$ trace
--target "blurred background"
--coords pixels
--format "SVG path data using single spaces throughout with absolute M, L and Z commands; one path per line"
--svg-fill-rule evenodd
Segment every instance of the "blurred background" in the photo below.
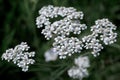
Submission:
M 73 57 L 63 60 L 59 60 L 52 62 L 45 62 L 44 56 L 44 52 L 50 48 L 52 44 L 51 41 L 47 41 L 41 33 L 41 29 L 37 29 L 36 25 L 35 24 L 36 17 L 40 15 L 38 15 L 38 10 L 42 8 L 44 6 L 51 5 L 58 6 L 73 7 L 77 9 L 79 11 L 83 11 L 85 15 L 84 18 L 83 22 L 84 22 L 89 26 L 93 25 L 95 20 L 103 18 L 107 18 L 112 22 L 118 27 L 116 32 L 118 33 L 118 38 L 116 43 L 109 46 L 105 46 L 105 48 L 101 53 L 100 57 L 95 58 L 94 59 L 92 55 L 90 55 L 91 67 L 87 70 L 89 70 L 89 77 L 82 79 L 85 80 L 120 80 L 120 0 L 0 0 L 0 17 L 1 21 L 0 32 L 0 56 L 4 53 L 6 49 L 11 48 L 18 44 L 20 44 L 23 40 L 23 42 L 27 42 L 30 47 L 31 45 L 31 51 L 36 51 L 36 58 L 35 56 L 36 63 L 33 65 L 31 65 L 28 72 L 22 72 L 21 69 L 11 62 L 9 64 L 7 61 L 3 60 L 3 62 L 0 58 L 0 76 L 1 80 L 74 80 L 67 75 L 67 71 L 73 64 L 72 65 L 74 59 Z M 90 31 L 86 32 L 87 33 Z

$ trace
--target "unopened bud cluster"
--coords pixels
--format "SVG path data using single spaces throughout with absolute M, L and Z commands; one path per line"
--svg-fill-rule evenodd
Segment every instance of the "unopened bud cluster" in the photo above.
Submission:
M 27 52 L 30 47 L 28 46 L 26 42 L 22 42 L 22 43 L 18 45 L 14 48 L 15 49 L 11 48 L 5 51 L 7 52 L 3 53 L 2 58 L 3 59 L 7 60 L 9 63 L 11 61 L 15 64 L 17 64 L 17 66 L 22 68 L 22 71 L 26 72 L 27 70 L 28 72 L 29 64 L 32 64 L 36 61 L 30 57 L 34 57 L 35 56 L 35 52 Z

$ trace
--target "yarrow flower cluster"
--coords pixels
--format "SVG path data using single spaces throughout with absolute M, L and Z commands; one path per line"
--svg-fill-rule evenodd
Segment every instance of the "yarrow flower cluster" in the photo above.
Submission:
M 26 72 L 27 70 L 28 72 L 29 64 L 34 64 L 35 60 L 31 58 L 35 56 L 35 52 L 27 52 L 30 47 L 28 46 L 26 42 L 22 42 L 22 43 L 14 47 L 16 48 L 12 49 L 14 48 L 11 48 L 5 51 L 7 52 L 3 53 L 2 57 L 2 61 L 4 59 L 8 61 L 8 62 L 12 61 L 14 64 L 17 64 L 17 66 L 22 68 L 22 71 Z
M 82 20 L 84 15 L 82 11 L 76 11 L 76 9 L 72 7 L 67 8 L 65 7 L 55 7 L 51 5 L 48 6 L 44 7 L 39 10 L 39 15 L 36 20 L 36 24 L 38 28 L 45 26 L 46 27 L 42 30 L 42 34 L 44 34 L 46 39 L 54 38 L 53 46 L 59 56 L 59 58 L 64 59 L 65 59 L 67 55 L 70 56 L 75 53 L 79 53 L 84 49 L 91 49 L 94 56 L 96 56 L 100 54 L 99 52 L 103 49 L 102 42 L 106 45 L 112 44 L 112 43 L 116 42 L 117 33 L 113 32 L 113 30 L 116 30 L 116 26 L 113 24 L 107 19 L 99 19 L 95 21 L 95 25 L 91 26 L 91 32 L 93 33 L 87 36 L 82 37 L 84 38 L 79 39 L 76 37 L 71 37 L 70 33 L 76 34 L 80 34 L 82 30 L 88 29 L 87 28 L 86 24 L 81 24 L 80 20 Z M 63 17 L 63 19 L 56 21 L 52 23 L 50 22 L 50 18 L 58 17 L 59 16 Z
M 83 56 L 82 58 L 81 56 L 79 57 L 74 60 L 75 66 L 74 66 L 68 70 L 68 75 L 73 78 L 76 79 L 82 80 L 83 78 L 88 76 L 89 74 L 87 70 L 87 69 L 90 65 L 89 60 L 87 56 Z
M 103 48 L 102 44 L 100 44 L 100 42 L 96 37 L 96 36 L 92 34 L 93 35 L 84 36 L 82 39 L 83 44 L 84 42 L 84 48 L 87 49 L 92 49 L 92 52 L 91 52 L 95 57 L 99 55 L 100 54 L 99 51 L 101 51 Z
M 45 59 L 46 62 L 53 61 L 55 61 L 59 55 L 60 60 L 61 59 L 65 59 L 66 57 L 76 53 L 81 53 L 82 50 L 87 49 L 85 50 L 89 49 L 93 51 L 91 52 L 95 57 L 99 55 L 101 50 L 104 48 L 102 44 L 109 45 L 113 43 L 116 42 L 117 35 L 114 31 L 117 27 L 113 24 L 107 19 L 103 18 L 104 19 L 99 19 L 95 21 L 95 25 L 91 26 L 91 29 L 90 29 L 92 33 L 88 35 L 83 37 L 80 39 L 77 37 L 71 36 L 76 34 L 79 35 L 83 30 L 87 29 L 87 28 L 86 24 L 81 23 L 80 19 L 81 20 L 82 20 L 84 15 L 82 11 L 77 11 L 75 8 L 71 7 L 65 8 L 67 7 L 55 7 L 51 5 L 43 7 L 39 11 L 39 16 L 36 18 L 36 22 L 37 28 L 40 28 L 44 26 L 44 28 L 41 33 L 46 36 L 44 37 L 48 40 L 52 38 L 54 39 L 53 46 L 54 47 L 47 51 L 46 51 L 44 55 Z M 16 46 L 14 47 L 16 48 L 11 48 L 7 50 L 6 51 L 2 56 L 2 60 L 6 60 L 9 62 L 11 61 L 19 67 L 23 69 L 21 70 L 25 72 L 29 70 L 28 69 L 30 64 L 34 64 L 35 62 L 35 60 L 31 58 L 35 56 L 35 52 L 28 52 L 29 48 L 30 48 L 27 44 L 26 42 L 22 42 L 22 43 Z M 68 70 L 68 75 L 73 78 L 76 79 L 82 80 L 83 78 L 88 76 L 89 74 L 87 68 L 90 67 L 89 58 L 86 56 L 80 56 L 74 60 L 74 66 Z M 63 18 L 63 19 L 52 22 L 51 22 L 53 17 L 54 18 L 60 17 L 59 16 Z
M 79 11 L 80 12 L 76 11 L 76 9 L 72 7 L 67 8 L 65 7 L 55 7 L 51 5 L 44 7 L 39 10 L 39 15 L 41 16 L 38 16 L 36 20 L 36 24 L 38 28 L 45 26 L 45 29 L 42 30 L 42 34 L 46 35 L 45 36 L 45 38 L 49 39 L 48 40 L 54 36 L 59 36 L 57 35 L 62 36 L 68 36 L 71 32 L 75 34 L 80 34 L 82 29 L 83 30 L 84 30 L 88 27 L 84 24 L 81 24 L 79 20 L 79 19 L 83 19 L 83 12 Z M 60 16 L 64 18 L 58 21 L 56 21 L 52 23 L 50 22 L 50 18 L 58 17 L 59 16 Z
M 114 29 L 115 31 L 117 27 L 113 24 L 107 19 L 102 19 L 100 20 L 101 19 L 95 21 L 95 25 L 91 27 L 91 31 L 94 32 L 92 33 L 97 35 L 96 38 L 100 33 L 100 40 L 103 41 L 104 44 L 107 45 L 111 44 L 115 42 L 116 42 L 117 33 L 113 32 Z
M 46 36 L 44 37 L 48 40 L 52 38 L 54 39 L 53 46 L 54 47 L 47 51 L 46 51 L 44 55 L 45 59 L 46 62 L 53 61 L 55 61 L 59 55 L 60 60 L 61 59 L 65 59 L 66 57 L 76 53 L 81 53 L 85 48 L 86 50 L 89 49 L 93 51 L 91 52 L 95 57 L 99 55 L 101 50 L 104 48 L 102 44 L 109 45 L 113 43 L 116 42 L 117 35 L 114 31 L 117 27 L 113 24 L 107 19 L 103 18 L 104 19 L 99 19 L 95 21 L 95 25 L 91 26 L 91 29 L 90 29 L 92 33 L 88 35 L 83 37 L 80 39 L 71 35 L 80 35 L 81 32 L 87 28 L 86 24 L 81 23 L 80 19 L 81 20 L 82 20 L 84 15 L 82 11 L 77 11 L 75 8 L 71 7 L 65 8 L 67 7 L 55 7 L 51 5 L 44 7 L 39 10 L 39 15 L 36 19 L 36 22 L 37 28 L 40 28 L 44 26 L 44 28 L 41 33 Z M 9 62 L 11 61 L 19 67 L 22 68 L 22 71 L 27 72 L 30 64 L 34 64 L 36 60 L 32 59 L 35 55 L 35 52 L 28 52 L 29 48 L 30 48 L 27 44 L 26 42 L 22 42 L 22 43 L 16 46 L 14 47 L 16 48 L 11 48 L 7 50 L 6 51 L 2 56 L 2 60 L 6 60 Z M 90 66 L 89 58 L 86 56 L 80 56 L 77 58 L 75 58 L 74 63 L 75 65 L 71 67 L 68 71 L 68 75 L 73 78 L 76 79 L 82 80 L 85 77 L 89 76 L 89 74 L 87 68 L 91 67 Z M 63 19 L 52 22 L 51 22 L 53 18 L 56 18 L 60 16 Z
M 70 56 L 74 53 L 80 53 L 82 49 L 83 45 L 81 41 L 79 41 L 79 39 L 74 37 L 68 38 L 64 36 L 60 37 L 62 36 L 59 36 L 55 38 L 55 42 L 53 44 L 55 52 L 56 51 L 60 58 L 60 59 L 64 58 L 62 59 L 66 58 L 66 55 Z
M 107 45 L 111 44 L 115 42 L 116 42 L 117 35 L 118 34 L 112 31 L 115 30 L 116 30 L 116 26 L 113 24 L 107 19 L 100 19 L 95 21 L 95 26 L 94 24 L 91 28 L 92 34 L 87 36 L 85 36 L 82 38 L 82 42 L 84 42 L 84 48 L 87 49 L 93 49 L 92 54 L 95 56 L 99 55 L 101 53 L 99 53 L 103 48 L 102 44 L 99 42 L 103 41 L 104 44 Z M 99 38 L 101 39 L 98 39 Z

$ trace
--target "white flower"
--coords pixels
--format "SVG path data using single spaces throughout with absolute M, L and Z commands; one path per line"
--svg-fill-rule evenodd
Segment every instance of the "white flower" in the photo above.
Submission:
M 36 24 L 38 28 L 45 27 L 42 31 L 42 34 L 44 34 L 46 39 L 49 40 L 50 38 L 54 38 L 55 42 L 53 42 L 53 46 L 59 56 L 59 58 L 64 59 L 65 59 L 67 55 L 70 56 L 75 53 L 79 53 L 84 49 L 89 49 L 93 51 L 91 52 L 95 57 L 101 54 L 100 53 L 100 52 L 103 48 L 102 41 L 105 45 L 109 45 L 115 42 L 116 42 L 117 35 L 118 34 L 112 31 L 116 30 L 116 26 L 111 22 L 107 19 L 103 18 L 104 19 L 99 19 L 95 21 L 95 25 L 91 26 L 91 31 L 92 33 L 86 36 L 84 36 L 80 39 L 76 37 L 72 36 L 71 38 L 71 33 L 80 35 L 81 31 L 87 29 L 87 28 L 86 24 L 81 24 L 81 21 L 79 20 L 82 20 L 84 15 L 82 11 L 77 11 L 75 8 L 71 7 L 65 8 L 67 7 L 55 7 L 51 5 L 43 7 L 39 11 L 39 15 L 36 20 Z M 59 16 L 61 16 L 63 19 L 57 21 L 51 22 L 50 21 L 51 18 L 55 18 Z
M 64 36 L 59 36 L 55 38 L 55 42 L 53 43 L 54 49 L 57 53 L 58 54 L 60 59 L 64 58 L 62 59 L 66 58 L 67 55 L 70 56 L 74 53 L 80 53 L 82 49 L 83 45 L 81 41 L 78 41 L 80 40 L 74 37 L 68 38 Z
M 87 36 L 84 36 L 82 39 L 82 40 L 84 44 L 84 48 L 87 49 L 93 49 L 92 53 L 95 57 L 101 53 L 99 53 L 103 48 L 102 43 L 99 42 L 102 41 L 103 41 L 104 44 L 107 45 L 111 44 L 115 42 L 116 42 L 117 35 L 118 34 L 112 31 L 115 30 L 116 30 L 116 26 L 113 24 L 107 19 L 100 19 L 95 21 L 95 26 L 94 24 L 91 28 L 92 34 Z
M 53 61 L 55 61 L 57 59 L 58 55 L 56 51 L 52 48 L 50 50 L 46 51 L 44 55 L 45 59 L 46 62 Z
M 12 48 L 5 51 L 7 52 L 3 53 L 2 58 L 3 59 L 7 60 L 8 62 L 11 61 L 15 64 L 17 64 L 17 66 L 22 68 L 22 71 L 26 72 L 28 70 L 29 66 L 27 65 L 32 64 L 34 64 L 35 60 L 30 58 L 35 56 L 35 52 L 27 52 L 30 47 L 28 46 L 26 42 L 22 42 L 22 43 L 18 45 L 13 49 Z
M 15 54 L 12 53 L 14 53 L 13 49 L 9 49 L 5 51 L 7 52 L 2 55 L 2 61 L 3 59 L 8 60 L 8 62 L 13 59 L 13 58 Z M 7 54 L 6 55 L 6 53 L 7 53 Z
M 49 6 L 41 8 L 39 11 L 40 16 L 38 16 L 36 20 L 36 24 L 38 28 L 45 26 L 45 29 L 42 30 L 42 34 L 46 35 L 45 36 L 45 38 L 49 39 L 48 40 L 54 36 L 60 35 L 61 36 L 68 36 L 71 32 L 75 34 L 80 34 L 81 32 L 81 30 L 83 30 L 87 28 L 88 27 L 84 24 L 81 24 L 79 20 L 82 19 L 83 19 L 83 14 L 80 10 L 80 12 L 75 11 L 77 10 L 72 7 L 67 8 L 63 7 L 54 7 L 51 5 L 49 5 Z M 56 16 L 60 16 L 64 18 L 58 21 L 56 21 L 52 23 L 50 22 L 50 18 L 58 17 Z
M 76 65 L 69 69 L 68 71 L 68 75 L 73 78 L 76 79 L 82 80 L 83 78 L 88 76 L 89 74 L 87 70 L 88 67 L 90 66 L 88 57 L 87 56 L 81 57 L 81 56 L 77 58 L 76 58 L 74 62 L 75 62 Z
M 100 44 L 100 42 L 97 38 L 96 40 L 96 35 L 92 34 L 93 35 L 84 36 L 82 39 L 82 40 L 84 44 L 84 48 L 87 49 L 92 49 L 92 53 L 95 57 L 99 55 L 99 53 L 103 48 L 102 44 Z
M 116 42 L 117 34 L 118 33 L 113 32 L 114 29 L 115 31 L 117 27 L 113 24 L 107 19 L 99 19 L 95 21 L 95 25 L 91 27 L 91 31 L 95 34 L 100 34 L 100 40 L 103 41 L 104 44 L 107 45 L 111 44 L 115 42 Z

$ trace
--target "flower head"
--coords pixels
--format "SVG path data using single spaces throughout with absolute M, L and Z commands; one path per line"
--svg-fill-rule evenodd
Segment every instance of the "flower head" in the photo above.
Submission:
M 95 35 L 91 34 L 93 35 L 84 36 L 82 39 L 83 44 L 84 42 L 84 48 L 87 49 L 92 49 L 92 53 L 95 57 L 99 55 L 99 53 L 103 48 L 102 44 L 100 43 L 99 39 L 97 39 Z
M 66 58 L 67 55 L 70 56 L 75 53 L 80 53 L 82 49 L 83 45 L 81 41 L 79 41 L 79 39 L 74 37 L 68 38 L 64 36 L 59 36 L 55 38 L 55 42 L 53 43 L 54 49 L 58 54 L 60 57 L 60 59 L 62 59 Z
M 29 66 L 29 64 L 34 64 L 35 60 L 30 58 L 35 56 L 35 52 L 27 52 L 30 47 L 28 46 L 26 42 L 22 42 L 22 43 L 18 45 L 13 49 L 13 48 L 7 50 L 5 51 L 7 52 L 3 53 L 2 58 L 3 59 L 7 60 L 8 62 L 11 61 L 15 64 L 17 64 L 17 66 L 22 68 L 22 71 L 26 72 L 28 70 Z
M 81 24 L 79 20 L 82 19 L 83 19 L 83 14 L 80 10 L 79 12 L 75 9 L 72 7 L 67 8 L 65 7 L 55 7 L 51 5 L 49 5 L 49 6 L 41 8 L 39 11 L 39 15 L 41 16 L 38 16 L 36 20 L 36 24 L 38 28 L 45 26 L 45 29 L 42 30 L 42 34 L 46 35 L 45 36 L 45 38 L 49 39 L 48 40 L 54 36 L 68 36 L 71 32 L 75 34 L 80 34 L 82 30 L 86 29 L 88 27 L 84 24 Z M 58 21 L 56 21 L 52 23 L 50 22 L 50 18 L 58 17 L 59 16 L 63 17 L 64 18 Z
M 61 59 L 65 59 L 67 55 L 70 56 L 75 53 L 79 53 L 84 49 L 89 49 L 93 51 L 91 52 L 95 57 L 99 55 L 101 50 L 103 49 L 103 44 L 108 45 L 113 43 L 116 42 L 117 35 L 118 34 L 113 31 L 116 30 L 116 26 L 111 22 L 107 19 L 103 18 L 104 19 L 99 19 L 95 21 L 95 25 L 91 26 L 91 31 L 92 33 L 86 36 L 84 36 L 80 39 L 77 37 L 71 36 L 71 33 L 80 35 L 81 31 L 87 29 L 87 28 L 86 24 L 81 24 L 81 21 L 79 20 L 82 20 L 84 15 L 82 11 L 77 11 L 75 8 L 71 7 L 65 8 L 67 7 L 55 7 L 51 5 L 43 7 L 39 11 L 39 15 L 36 20 L 36 24 L 38 28 L 45 27 L 42 31 L 42 34 L 44 34 L 46 39 L 49 40 L 50 38 L 54 38 L 53 46 L 57 53 L 60 57 Z M 50 21 L 51 18 L 55 18 L 59 16 L 61 16 L 63 19 L 57 21 L 51 22 Z
M 95 25 L 91 27 L 91 32 L 92 30 L 93 34 L 99 34 L 100 36 L 100 40 L 103 41 L 104 44 L 107 45 L 111 44 L 115 42 L 116 42 L 117 35 L 118 34 L 112 31 L 116 30 L 117 27 L 113 24 L 107 19 L 99 19 L 95 21 Z

